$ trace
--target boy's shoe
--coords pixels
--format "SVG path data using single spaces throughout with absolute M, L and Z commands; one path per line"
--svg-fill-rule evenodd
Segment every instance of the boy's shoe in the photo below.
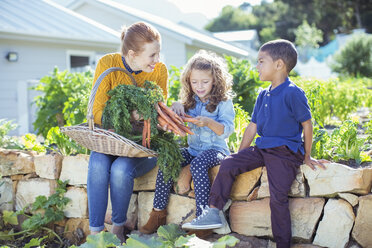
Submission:
M 189 223 L 182 224 L 182 228 L 187 229 L 205 230 L 206 229 L 214 229 L 222 227 L 222 222 L 219 216 L 219 209 L 215 208 L 209 208 L 207 205 L 203 210 L 202 214 L 198 217 L 194 219 Z

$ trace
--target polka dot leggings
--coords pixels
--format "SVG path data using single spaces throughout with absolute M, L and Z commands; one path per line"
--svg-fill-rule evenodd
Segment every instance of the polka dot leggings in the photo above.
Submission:
M 196 157 L 191 155 L 188 151 L 186 147 L 180 150 L 185 161 L 180 165 L 183 167 L 191 163 L 190 170 L 193 178 L 197 211 L 196 216 L 201 215 L 202 211 L 200 205 L 204 207 L 208 205 L 208 201 L 210 190 L 210 183 L 208 173 L 209 169 L 220 164 L 220 162 L 225 156 L 222 152 L 212 149 L 204 151 Z M 165 209 L 168 203 L 169 196 L 173 181 L 170 179 L 167 184 L 164 182 L 163 177 L 161 170 L 159 170 L 157 176 L 154 202 L 153 207 L 160 209 Z

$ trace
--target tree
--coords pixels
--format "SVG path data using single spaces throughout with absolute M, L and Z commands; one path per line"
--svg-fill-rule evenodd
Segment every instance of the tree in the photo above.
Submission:
M 294 42 L 296 38 L 295 31 L 302 25 L 304 20 L 310 23 L 323 32 L 323 41 L 321 45 L 326 44 L 333 39 L 337 33 L 349 33 L 356 28 L 365 28 L 367 31 L 372 32 L 372 2 L 369 0 L 345 0 L 341 1 L 337 0 L 309 0 L 305 1 L 301 0 L 275 0 L 270 3 L 263 1 L 262 4 L 251 7 L 246 4 L 242 4 L 238 9 L 230 6 L 225 7 L 219 16 L 206 26 L 207 30 L 214 32 L 220 31 L 250 29 L 257 29 L 261 42 L 263 43 L 269 40 L 280 38 L 287 39 Z
M 256 25 L 257 19 L 253 15 L 249 14 L 238 8 L 228 5 L 223 8 L 219 16 L 206 25 L 205 29 L 212 32 L 228 31 L 239 30 L 243 30 Z
M 323 41 L 323 33 L 320 29 L 316 28 L 315 24 L 314 23 L 310 26 L 306 20 L 304 20 L 302 24 L 294 31 L 296 37 L 295 42 L 296 45 L 303 48 L 317 48 L 319 47 L 319 43 Z
M 309 57 L 308 55 L 311 49 L 317 48 L 319 47 L 319 43 L 323 41 L 323 32 L 319 29 L 316 28 L 315 24 L 309 25 L 307 21 L 305 19 L 302 24 L 294 31 L 296 37 L 295 42 L 295 43 L 298 47 L 299 54 L 299 58 L 304 61 L 306 61 Z
M 359 34 L 352 37 L 340 51 L 334 55 L 334 63 L 330 65 L 333 71 L 344 75 L 355 77 L 372 77 L 372 36 L 364 34 Z

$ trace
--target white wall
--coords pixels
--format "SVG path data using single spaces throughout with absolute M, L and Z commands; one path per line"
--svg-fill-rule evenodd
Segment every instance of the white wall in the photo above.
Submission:
M 311 77 L 323 79 L 328 79 L 332 77 L 336 77 L 338 75 L 335 73 L 333 73 L 331 69 L 328 64 L 329 64 L 329 59 L 325 61 L 321 62 L 317 61 L 314 57 L 311 57 L 310 60 L 304 63 L 300 61 L 299 60 L 294 70 L 299 73 L 300 76 L 307 77 Z

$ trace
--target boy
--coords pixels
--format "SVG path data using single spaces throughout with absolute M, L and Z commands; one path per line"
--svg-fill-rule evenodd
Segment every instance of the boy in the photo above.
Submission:
M 265 43 L 260 49 L 258 55 L 258 62 L 256 67 L 261 81 L 271 81 L 270 87 L 261 91 L 256 101 L 251 121 L 244 133 L 238 153 L 226 157 L 222 162 L 217 176 L 212 186 L 209 199 L 209 207 L 203 210 L 203 214 L 190 223 L 186 223 L 181 227 L 189 229 L 212 229 L 221 227 L 222 223 L 218 211 L 222 210 L 230 195 L 231 188 L 236 176 L 259 167 L 266 166 L 269 184 L 272 231 L 278 248 L 290 247 L 291 235 L 291 226 L 290 213 L 288 207 L 288 193 L 300 165 L 304 163 L 315 170 L 315 164 L 324 169 L 324 165 L 319 161 L 310 158 L 312 142 L 312 126 L 310 109 L 304 91 L 291 82 L 288 77 L 289 72 L 294 68 L 297 62 L 297 52 L 293 44 L 289 41 L 280 39 Z M 256 146 L 252 147 L 250 145 L 257 133 L 261 136 L 256 139 Z M 304 135 L 304 144 L 302 140 L 302 131 Z

